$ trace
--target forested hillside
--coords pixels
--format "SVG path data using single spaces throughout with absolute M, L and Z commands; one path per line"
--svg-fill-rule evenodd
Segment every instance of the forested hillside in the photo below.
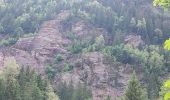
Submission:
M 164 89 L 163 82 L 169 78 L 170 66 L 170 51 L 164 50 L 163 45 L 164 41 L 170 37 L 170 13 L 168 9 L 168 5 L 163 9 L 160 7 L 153 7 L 153 0 L 0 0 L 0 75 L 0 100 L 158 100 L 158 99 L 162 100 L 166 91 L 169 90 Z

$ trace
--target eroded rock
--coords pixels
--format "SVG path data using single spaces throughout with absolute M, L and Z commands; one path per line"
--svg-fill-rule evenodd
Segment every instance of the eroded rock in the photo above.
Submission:
M 140 35 L 129 35 L 127 36 L 126 36 L 124 40 L 127 46 L 130 46 L 136 48 L 141 46 L 145 44 Z

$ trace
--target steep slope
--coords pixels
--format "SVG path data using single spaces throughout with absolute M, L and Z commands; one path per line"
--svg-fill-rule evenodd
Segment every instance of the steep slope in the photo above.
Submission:
M 124 65 L 116 65 L 109 63 L 105 57 L 101 52 L 97 51 L 93 51 L 89 53 L 84 52 L 79 54 L 73 54 L 66 48 L 73 44 L 75 40 L 70 39 L 65 36 L 69 32 L 74 33 L 75 37 L 82 41 L 95 41 L 95 38 L 102 35 L 104 37 L 105 43 L 108 43 L 110 39 L 108 32 L 102 28 L 97 28 L 88 22 L 81 19 L 79 19 L 71 25 L 71 29 L 63 28 L 64 27 L 62 23 L 69 17 L 70 11 L 63 11 L 57 15 L 55 19 L 44 22 L 41 26 L 40 30 L 35 36 L 27 37 L 19 39 L 17 43 L 13 46 L 5 49 L 1 51 L 0 56 L 1 68 L 2 68 L 5 57 L 11 56 L 15 57 L 17 63 L 21 66 L 30 66 L 33 68 L 37 69 L 38 73 L 45 74 L 45 70 L 47 65 L 53 65 L 57 69 L 61 69 L 62 71 L 56 75 L 53 81 L 56 86 L 59 82 L 64 81 L 68 82 L 73 81 L 75 85 L 80 82 L 85 84 L 91 88 L 93 96 L 93 100 L 101 100 L 105 97 L 110 96 L 115 100 L 116 96 L 121 96 L 129 78 L 129 75 L 132 71 L 130 65 L 125 68 L 130 69 L 128 73 L 124 73 L 129 70 L 124 71 Z M 57 64 L 54 64 L 54 57 L 58 54 L 61 54 L 64 60 Z M 66 72 L 63 71 L 64 67 L 66 63 L 69 64 L 73 64 L 74 66 L 73 70 Z M 134 41 L 130 42 L 134 38 L 126 40 L 134 45 Z M 137 45 L 139 44 L 141 43 L 137 43 Z M 136 36 L 139 37 L 141 36 Z
M 0 36 L 0 71 L 4 66 L 5 59 L 9 57 L 15 58 L 18 64 L 25 67 L 29 66 L 34 69 L 35 69 L 43 76 L 47 76 L 51 81 L 56 90 L 62 81 L 67 83 L 72 82 L 75 87 L 81 82 L 90 88 L 92 92 L 93 100 L 102 100 L 108 96 L 115 100 L 124 94 L 124 91 L 127 86 L 129 78 L 133 70 L 137 71 L 137 76 L 142 86 L 147 89 L 148 95 L 151 99 L 155 100 L 159 95 L 161 84 L 168 77 L 170 70 L 170 53 L 162 49 L 162 44 L 170 35 L 170 16 L 167 12 L 163 12 L 160 8 L 157 9 L 152 6 L 152 0 L 76 0 L 42 0 L 38 1 L 32 0 L 30 2 L 24 1 L 20 4 L 25 3 L 21 8 L 13 12 L 13 8 L 17 7 L 22 0 L 16 0 L 17 5 L 13 5 L 13 1 L 9 0 L 9 5 L 0 5 L 0 12 L 4 12 L 0 18 L 0 33 L 4 34 Z M 20 36 L 31 32 L 30 36 L 25 35 L 21 38 Z M 31 33 L 36 31 L 36 35 Z
M 41 72 L 43 73 L 46 65 L 47 64 L 51 61 L 51 58 L 53 58 L 55 53 L 60 52 L 66 53 L 65 52 L 65 51 L 62 47 L 63 44 L 67 44 L 69 42 L 65 39 L 64 41 L 63 39 L 59 29 L 60 27 L 60 21 L 61 21 L 66 17 L 67 17 L 69 13 L 65 11 L 65 12 L 60 13 L 55 19 L 56 20 L 52 20 L 44 22 L 39 32 L 34 37 L 30 37 L 22 38 L 13 46 L 6 49 L 2 51 L 5 56 L 14 56 L 17 61 L 20 65 L 21 66 L 30 66 L 37 69 Z M 3 59 L 3 55 L 1 58 Z
M 55 54 L 59 53 L 63 53 L 65 54 L 66 52 L 63 47 L 63 45 L 68 45 L 69 43 L 69 41 L 68 40 L 63 38 L 61 33 L 60 30 L 60 21 L 64 20 L 69 14 L 69 13 L 65 11 L 65 12 L 60 13 L 56 18 L 55 20 L 45 21 L 40 30 L 37 34 L 32 41 L 32 42 L 31 46 L 32 50 L 31 52 L 35 59 L 37 59 L 38 63 L 45 65 L 46 64 L 51 63 L 51 60 L 52 62 L 54 55 L 55 57 Z

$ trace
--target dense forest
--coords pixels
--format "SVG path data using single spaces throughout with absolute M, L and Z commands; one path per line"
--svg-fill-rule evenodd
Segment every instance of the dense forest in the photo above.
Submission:
M 0 54 L 2 49 L 3 56 L 0 55 L 0 59 L 4 57 L 3 66 L 0 65 L 0 100 L 160 100 L 168 100 L 170 83 L 168 80 L 170 69 L 170 51 L 163 48 L 163 44 L 170 36 L 170 13 L 168 8 L 170 4 L 169 0 L 155 0 L 154 5 L 158 5 L 160 7 L 153 7 L 153 0 L 0 0 Z M 36 60 L 34 64 L 36 68 L 28 64 L 28 65 L 21 64 L 18 62 L 25 62 L 20 58 L 15 57 L 20 55 L 19 51 L 26 55 L 21 55 L 24 59 L 27 58 L 26 62 L 28 63 L 30 59 Z M 115 90 L 114 92 L 109 92 L 106 96 L 101 85 L 101 84 L 108 85 L 103 87 Z M 31 40 L 23 43 L 30 45 L 25 48 L 21 45 L 18 47 L 22 39 Z M 95 99 L 97 89 L 103 90 L 101 94 L 97 96 L 101 99 Z M 100 76 L 105 78 L 109 77 L 107 80 L 98 85 L 98 81 L 100 82 Z M 43 37 L 46 38 L 40 42 L 40 46 L 37 41 Z M 102 61 L 90 61 L 98 57 L 97 60 L 102 58 Z M 57 17 L 63 14 L 66 16 L 66 13 L 69 13 L 67 17 Z M 110 75 L 99 75 L 105 71 Z M 54 37 L 54 42 L 48 43 L 42 41 L 53 41 L 53 37 Z M 60 78 L 66 74 L 65 80 Z M 41 54 L 37 55 L 37 51 L 42 52 Z M 64 43 L 60 44 L 59 38 Z M 130 69 L 128 74 L 124 73 Z M 54 36 L 49 37 L 54 32 Z M 112 93 L 119 94 L 113 96 Z M 62 44 L 62 50 L 59 49 Z M 121 82 L 122 77 L 125 78 Z M 120 72 L 124 69 L 125 72 Z M 45 33 L 47 37 L 43 36 Z M 46 28 L 48 30 L 42 30 Z M 14 53 L 18 48 L 18 51 Z M 88 69 L 87 66 L 91 66 Z M 103 72 L 102 68 L 105 68 Z M 81 77 L 78 80 L 77 77 Z

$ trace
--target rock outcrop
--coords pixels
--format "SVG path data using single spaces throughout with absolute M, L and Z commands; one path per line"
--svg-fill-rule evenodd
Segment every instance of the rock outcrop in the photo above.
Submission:
M 144 45 L 144 41 L 142 39 L 140 35 L 129 35 L 127 36 L 126 36 L 124 40 L 127 46 L 130 46 L 136 48 L 141 46 Z
M 92 89 L 93 96 L 93 100 L 101 100 L 102 97 L 110 95 L 114 95 L 114 91 L 111 89 L 114 89 L 110 87 L 113 87 L 107 83 L 109 83 L 109 81 L 113 81 L 114 80 L 110 80 L 109 77 L 110 72 L 109 71 L 109 66 L 103 64 L 103 54 L 102 54 L 98 52 L 91 52 L 93 53 L 83 54 L 75 61 L 73 61 L 75 66 L 74 70 L 73 71 L 69 73 L 65 73 L 60 76 L 60 77 L 62 80 L 63 81 L 72 81 L 76 84 L 80 82 L 84 83 L 91 87 Z
M 70 41 L 66 40 L 68 39 L 63 39 L 62 34 L 60 31 L 60 22 L 66 18 L 68 15 L 69 17 L 69 13 L 68 11 L 64 11 L 58 15 L 57 16 L 54 20 L 46 21 L 43 23 L 39 31 L 35 36 L 22 38 L 18 40 L 16 44 L 12 47 L 8 49 L 8 54 L 10 54 L 10 56 L 14 56 L 16 60 L 19 64 L 21 66 L 30 66 L 36 69 L 41 73 L 44 73 L 45 65 L 51 62 L 52 62 L 53 58 L 54 57 L 56 53 L 67 53 L 65 49 L 64 50 L 63 45 L 65 45 L 69 44 Z

